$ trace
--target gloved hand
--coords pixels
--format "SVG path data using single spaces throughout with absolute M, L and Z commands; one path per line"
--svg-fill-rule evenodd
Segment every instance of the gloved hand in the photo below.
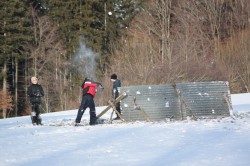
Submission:
M 38 97 L 42 96 L 40 92 L 38 91 L 33 94 L 33 95 Z

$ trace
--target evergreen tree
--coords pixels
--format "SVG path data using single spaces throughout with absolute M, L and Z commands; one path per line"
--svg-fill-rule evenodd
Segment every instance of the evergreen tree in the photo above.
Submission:
M 142 0 L 136 0 L 138 1 L 130 0 L 128 1 L 122 0 L 69 0 L 65 1 L 59 0 L 48 0 L 48 5 L 49 9 L 48 11 L 49 15 L 54 22 L 58 25 L 59 29 L 59 34 L 64 42 L 68 52 L 68 56 L 74 55 L 77 51 L 80 43 L 79 39 L 84 41 L 85 45 L 101 55 L 99 63 L 101 65 L 100 68 L 104 68 L 102 64 L 105 64 L 107 59 L 108 55 L 110 55 L 110 47 L 111 43 L 116 41 L 119 37 L 121 35 L 121 31 L 128 26 L 129 23 L 134 16 L 139 10 L 139 6 Z
M 106 63 L 107 59 L 111 52 L 111 47 L 112 43 L 116 43 L 116 42 L 122 34 L 122 31 L 127 28 L 128 28 L 130 22 L 133 18 L 140 10 L 140 5 L 142 4 L 143 0 L 103 0 L 99 2 L 98 10 L 99 12 L 98 18 L 99 18 L 102 29 L 104 32 L 103 34 L 102 51 L 101 63 Z
M 5 62 L 8 60 L 15 59 L 19 61 L 24 59 L 28 53 L 27 47 L 28 43 L 32 41 L 31 25 L 32 23 L 30 18 L 29 11 L 27 5 L 27 1 L 17 0 L 1 0 L 0 5 L 0 62 Z
M 48 0 L 49 8 L 49 14 L 52 20 L 58 25 L 59 29 L 59 33 L 65 44 L 67 48 L 69 56 L 70 55 L 74 54 L 79 46 L 79 38 L 84 39 L 87 46 L 91 47 L 95 51 L 100 51 L 100 46 L 99 41 L 100 42 L 102 36 L 102 32 L 95 28 L 97 24 L 96 12 L 93 6 L 97 2 L 94 0 L 77 0 L 79 1 L 71 0 L 66 1 L 56 0 Z
M 28 4 L 32 5 L 34 9 L 35 9 L 38 14 L 42 15 L 46 14 L 48 10 L 47 5 L 47 0 L 29 0 L 28 3 Z
M 54 22 L 56 22 L 60 29 L 60 34 L 62 38 L 67 46 L 70 53 L 74 52 L 79 43 L 79 36 L 84 36 L 85 42 L 87 45 L 95 51 L 101 53 L 105 49 L 109 50 L 107 44 L 108 42 L 113 40 L 120 35 L 118 34 L 122 28 L 126 28 L 133 17 L 139 9 L 139 6 L 142 0 L 135 1 L 131 0 L 127 1 L 123 0 L 69 0 L 65 1 L 59 0 L 48 0 L 49 12 L 50 16 Z
M 25 50 L 26 44 L 32 40 L 31 31 L 31 21 L 29 15 L 29 13 L 25 5 L 26 5 L 24 1 L 18 0 L 20 1 L 8 0 L 2 0 L 0 3 L 1 3 L 0 8 L 0 34 L 1 38 L 0 42 L 0 48 L 1 46 L 0 53 L 2 58 L 6 59 L 11 57 L 24 58 L 26 52 Z
M 3 90 L 6 94 L 7 90 L 7 84 L 9 85 L 9 89 L 14 95 L 15 116 L 17 116 L 19 112 L 18 108 L 19 104 L 24 105 L 23 101 L 19 99 L 19 92 L 25 89 L 22 87 L 18 87 L 19 82 L 18 78 L 20 73 L 24 73 L 23 71 L 19 73 L 19 65 L 24 61 L 28 53 L 27 46 L 32 40 L 31 25 L 32 23 L 30 18 L 30 14 L 28 8 L 28 1 L 16 0 L 2 0 L 0 6 L 0 35 L 1 39 L 0 40 L 0 55 L 3 67 Z M 7 75 L 8 70 L 11 71 L 11 75 Z M 8 62 L 13 62 L 11 63 L 8 66 Z

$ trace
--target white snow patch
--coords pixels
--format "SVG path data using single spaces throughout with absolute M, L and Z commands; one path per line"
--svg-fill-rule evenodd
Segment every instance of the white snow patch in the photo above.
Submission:
M 234 112 L 234 116 L 225 118 L 201 120 L 194 121 L 190 119 L 184 121 L 166 122 L 143 122 L 103 124 L 92 126 L 82 126 L 76 127 L 72 125 L 77 114 L 77 110 L 72 110 L 54 113 L 42 114 L 44 126 L 35 126 L 31 125 L 30 116 L 5 119 L 0 120 L 0 166 L 39 166 L 70 165 L 79 166 L 83 165 L 88 166 L 100 166 L 125 165 L 136 166 L 145 165 L 149 166 L 160 165 L 183 166 L 209 166 L 213 165 L 218 166 L 246 166 L 250 165 L 250 160 L 249 156 L 250 152 L 250 105 L 245 113 L 240 113 Z M 89 120 L 89 111 L 86 111 L 82 119 L 83 124 L 88 124 Z M 110 119 L 111 109 L 101 119 Z M 96 107 L 97 114 L 106 107 Z M 61 126 L 52 126 L 55 124 L 61 124 Z M 233 101 L 233 106 L 238 104 Z

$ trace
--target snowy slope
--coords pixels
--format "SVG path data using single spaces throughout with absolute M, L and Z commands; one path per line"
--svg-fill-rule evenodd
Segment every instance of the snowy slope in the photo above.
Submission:
M 76 117 L 77 110 L 72 110 L 61 112 L 45 114 L 42 115 L 44 126 L 31 126 L 29 116 L 14 118 L 0 120 L 0 166 L 66 166 L 71 165 L 78 166 L 104 166 L 108 165 L 131 166 L 154 166 L 158 165 L 165 166 L 198 166 L 202 165 L 207 166 L 250 166 L 250 103 L 249 107 L 243 112 L 239 110 L 231 117 L 221 119 L 192 121 L 170 122 L 147 123 L 143 122 L 116 124 L 104 124 L 93 126 L 85 126 L 75 127 L 71 125 Z M 233 105 L 238 105 L 237 100 L 242 101 L 246 96 L 236 96 L 234 99 L 232 96 Z M 87 110 L 82 120 L 86 124 L 90 118 Z M 100 112 L 105 107 L 98 107 L 96 112 Z M 108 120 L 110 111 L 103 117 Z

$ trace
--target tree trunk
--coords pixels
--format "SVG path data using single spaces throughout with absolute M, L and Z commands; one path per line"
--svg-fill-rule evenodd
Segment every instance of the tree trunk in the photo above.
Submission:
M 16 118 L 18 114 L 18 61 L 16 57 L 15 59 L 15 114 Z
M 162 39 L 161 38 L 162 43 L 161 46 L 162 62 L 165 62 L 165 57 L 169 58 L 168 59 L 169 65 L 170 70 L 172 67 L 172 59 L 170 41 L 170 16 L 171 0 L 162 0 L 160 4 L 162 7 L 161 11 L 162 19 L 161 27 L 162 33 L 161 35 Z
M 3 74 L 4 75 L 3 78 L 3 90 L 4 94 L 7 94 L 7 61 L 8 60 L 4 61 Z M 7 110 L 8 109 L 3 109 L 3 118 L 5 119 L 6 118 Z

